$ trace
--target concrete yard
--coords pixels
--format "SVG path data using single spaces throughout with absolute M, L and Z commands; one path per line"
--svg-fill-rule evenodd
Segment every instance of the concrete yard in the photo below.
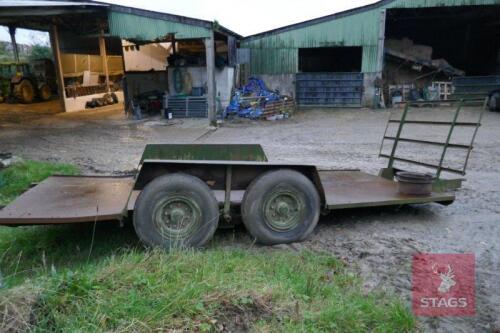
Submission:
M 85 174 L 132 174 L 147 143 L 261 143 L 271 161 L 306 163 L 319 165 L 327 169 L 359 169 L 376 174 L 388 161 L 377 158 L 380 144 L 390 112 L 361 109 L 311 110 L 300 112 L 289 120 L 270 122 L 240 121 L 226 124 L 214 131 L 209 130 L 205 120 L 183 120 L 167 121 L 156 119 L 137 122 L 126 118 L 121 110 L 112 109 L 65 114 L 51 112 L 52 108 L 41 107 L 40 112 L 25 107 L 15 112 L 7 105 L 0 105 L 0 152 L 10 152 L 22 158 L 73 163 L 79 165 Z M 444 207 L 434 204 L 420 206 L 342 211 L 322 218 L 319 226 L 309 240 L 303 243 L 277 247 L 293 250 L 306 249 L 317 251 L 326 251 L 342 258 L 362 274 L 367 289 L 381 287 L 393 290 L 410 302 L 411 292 L 411 255 L 420 252 L 457 253 L 475 253 L 477 266 L 477 317 L 471 318 L 423 319 L 427 331 L 490 332 L 500 328 L 500 295 L 498 291 L 500 276 L 500 137 L 500 113 L 487 112 L 478 136 L 463 189 L 457 192 L 457 201 L 452 206 Z M 220 232 L 216 240 L 228 246 L 252 247 L 252 239 L 242 230 L 238 229 L 235 239 Z M 419 115 L 433 119 L 443 119 L 450 116 L 450 108 L 416 110 Z M 413 132 L 422 138 L 436 140 L 441 134 L 426 127 Z M 417 156 L 429 155 L 433 151 L 422 147 L 401 147 L 402 151 Z M 479 115 L 478 109 L 466 109 L 463 118 L 472 119 Z M 453 140 L 466 143 L 471 133 L 457 133 Z M 451 163 L 458 163 L 460 158 L 450 153 Z

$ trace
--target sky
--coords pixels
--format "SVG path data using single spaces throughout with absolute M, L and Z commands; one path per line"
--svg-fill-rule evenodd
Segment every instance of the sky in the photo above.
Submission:
M 259 0 L 244 1 L 222 0 L 116 0 L 103 0 L 106 2 L 128 6 L 192 17 L 211 21 L 216 20 L 222 25 L 231 30 L 242 35 L 246 36 L 315 18 L 376 2 L 376 0 Z M 46 34 L 35 34 L 29 31 L 19 29 L 16 35 L 19 44 L 33 44 L 33 39 L 38 40 L 48 41 Z M 6 28 L 0 27 L 0 40 L 11 41 Z

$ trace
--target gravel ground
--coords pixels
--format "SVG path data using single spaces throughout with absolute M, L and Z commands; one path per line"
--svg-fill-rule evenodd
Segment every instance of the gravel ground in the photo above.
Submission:
M 225 124 L 216 131 L 210 131 L 202 120 L 191 120 L 167 122 L 158 120 L 137 122 L 126 120 L 120 112 L 110 110 L 71 114 L 59 114 L 53 115 L 30 113 L 28 120 L 23 119 L 23 110 L 15 110 L 18 117 L 13 116 L 12 107 L 0 106 L 0 152 L 11 152 L 24 158 L 77 163 L 87 173 L 121 174 L 131 172 L 136 166 L 146 143 L 261 143 L 271 161 L 310 163 L 318 165 L 325 169 L 356 168 L 375 174 L 388 162 L 378 158 L 380 144 L 390 112 L 365 110 L 313 110 L 299 113 L 292 119 L 276 122 L 256 122 L 242 121 Z M 424 330 L 440 332 L 493 332 L 500 329 L 500 257 L 500 174 L 497 169 L 500 165 L 500 113 L 487 112 L 469 166 L 467 181 L 457 195 L 457 201 L 451 206 L 428 205 L 342 211 L 323 218 L 309 241 L 284 247 L 294 249 L 304 248 L 316 251 L 327 251 L 343 258 L 361 273 L 367 289 L 380 287 L 395 291 L 410 303 L 411 295 L 411 256 L 418 252 L 457 253 L 475 253 L 477 263 L 477 316 L 472 318 L 442 318 L 422 319 Z M 418 156 L 429 161 L 439 160 L 438 150 L 402 145 L 400 151 L 407 156 Z M 432 140 L 444 140 L 445 132 L 422 126 L 404 134 Z M 436 120 L 451 118 L 450 108 L 414 110 L 415 116 Z M 237 246 L 250 246 L 251 241 L 244 231 L 236 231 Z M 466 143 L 472 135 L 470 130 L 457 131 L 454 142 Z M 450 151 L 448 158 L 450 165 L 457 166 L 465 155 Z M 471 120 L 478 117 L 479 109 L 465 109 L 461 120 Z M 221 232 L 217 237 L 223 242 L 227 233 Z

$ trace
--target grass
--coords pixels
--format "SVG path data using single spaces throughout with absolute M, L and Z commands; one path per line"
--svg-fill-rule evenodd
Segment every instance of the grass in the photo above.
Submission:
M 55 331 L 82 332 L 97 331 L 136 332 L 165 331 L 170 330 L 212 332 L 225 328 L 234 331 L 292 332 L 409 332 L 415 328 L 415 321 L 407 309 L 397 300 L 382 294 L 361 292 L 359 280 L 345 269 L 344 265 L 331 256 L 305 252 L 300 254 L 277 251 L 243 250 L 214 248 L 209 250 L 168 253 L 157 251 L 130 250 L 123 254 L 109 257 L 96 264 L 90 264 L 77 271 L 64 269 L 60 272 L 49 274 L 39 282 L 41 291 L 32 308 L 34 320 L 31 329 L 38 332 Z
M 222 247 L 216 239 L 206 251 L 164 252 L 144 249 L 139 243 L 130 225 L 124 229 L 104 224 L 94 229 L 92 225 L 61 227 L 33 227 L 14 229 L 0 228 L 0 268 L 5 289 L 0 289 L 0 317 L 9 319 L 0 324 L 0 332 L 10 325 L 19 331 L 46 332 L 127 332 L 176 331 L 217 332 L 225 329 L 229 331 L 283 332 L 409 332 L 416 330 L 416 321 L 407 307 L 395 297 L 379 292 L 363 292 L 360 281 L 344 264 L 328 254 L 296 253 L 265 248 L 242 249 Z
M 79 173 L 79 169 L 73 165 L 61 164 L 33 161 L 23 161 L 8 168 L 0 171 L 0 205 L 6 205 L 27 189 L 33 183 L 39 182 L 54 174 L 65 175 L 76 175 Z

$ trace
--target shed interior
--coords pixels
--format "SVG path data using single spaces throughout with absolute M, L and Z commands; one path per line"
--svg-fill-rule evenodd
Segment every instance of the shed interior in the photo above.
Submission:
M 142 110 L 152 114 L 160 110 L 168 109 L 168 117 L 178 118 L 193 117 L 207 117 L 207 100 L 208 84 L 206 46 L 203 38 L 177 39 L 171 34 L 155 41 L 135 40 L 122 40 L 123 53 L 125 61 L 126 85 L 126 100 L 140 106 Z M 227 104 L 229 101 L 235 73 L 234 68 L 234 60 L 230 60 L 235 53 L 236 44 L 230 42 L 235 38 L 219 32 L 214 32 L 215 70 L 216 92 L 222 102 Z
M 350 72 L 361 72 L 362 62 L 362 47 L 323 47 L 319 48 L 299 48 L 299 72 Z
M 386 27 L 386 39 L 402 39 L 407 38 L 418 44 L 432 47 L 432 59 L 445 59 L 451 66 L 464 71 L 466 76 L 489 75 L 500 74 L 500 61 L 499 57 L 500 45 L 500 6 L 461 6 L 459 7 L 447 7 L 404 9 L 391 9 L 387 10 Z
M 14 4 L 10 6 L 6 3 L 0 12 L 0 24 L 8 27 L 13 30 L 20 28 L 48 32 L 50 36 L 51 47 L 54 58 L 50 60 L 54 67 L 57 74 L 55 79 L 58 85 L 58 98 L 61 102 L 61 110 L 68 111 L 74 111 L 86 109 L 88 102 L 94 102 L 91 107 L 95 107 L 118 103 L 124 99 L 121 87 L 121 78 L 124 72 L 120 40 L 109 36 L 106 5 L 95 3 L 81 3 L 40 1 L 36 2 Z M 102 98 L 104 93 L 109 93 L 106 98 Z

